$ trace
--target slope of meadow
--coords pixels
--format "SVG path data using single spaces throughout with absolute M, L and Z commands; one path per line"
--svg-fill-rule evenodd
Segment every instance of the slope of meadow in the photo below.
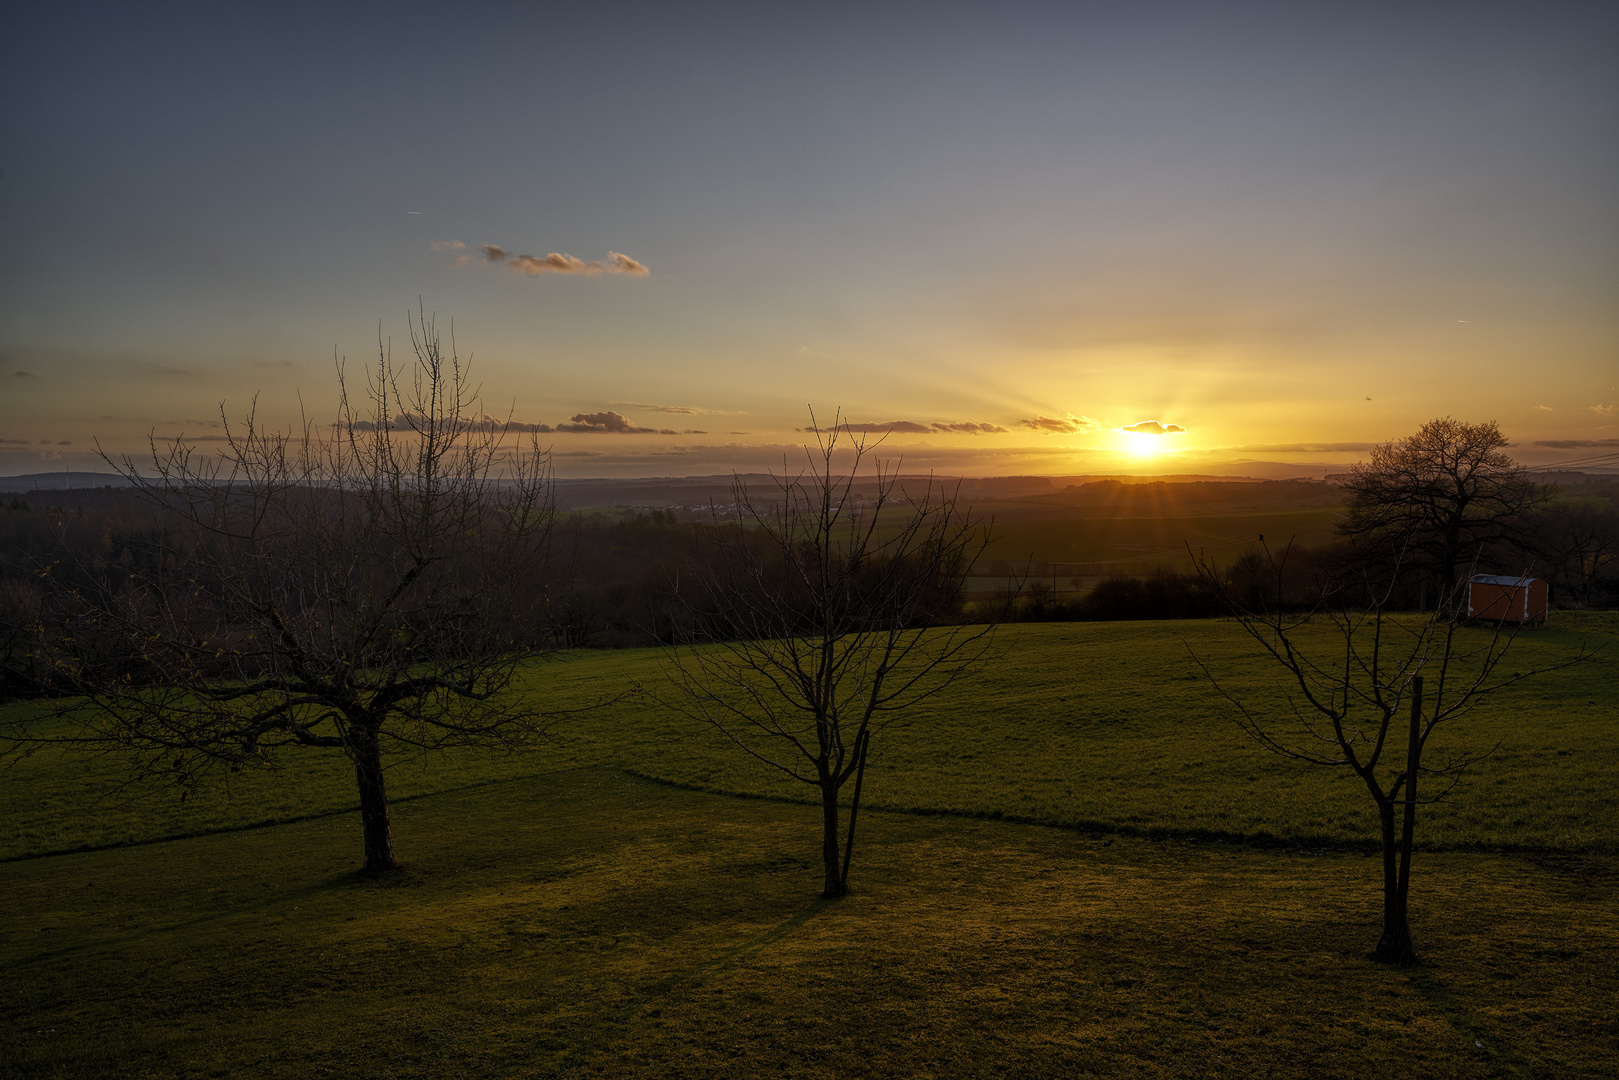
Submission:
M 1232 621 L 1013 625 L 998 631 L 998 659 L 953 693 L 898 717 L 874 740 L 865 798 L 871 808 L 998 817 L 1106 831 L 1339 845 L 1369 841 L 1368 800 L 1351 775 L 1299 765 L 1260 750 L 1232 722 L 1233 708 L 1215 692 L 1193 658 L 1201 659 L 1229 690 L 1273 716 L 1287 709 L 1276 674 Z M 1554 664 L 1587 645 L 1611 644 L 1593 660 L 1513 686 L 1446 733 L 1433 750 L 1498 748 L 1472 769 L 1455 795 L 1424 812 L 1421 839 L 1428 846 L 1613 852 L 1619 842 L 1619 725 L 1615 719 L 1618 618 L 1606 613 L 1558 613 L 1552 628 L 1521 635 L 1506 665 L 1513 670 Z M 514 756 L 464 752 L 398 760 L 389 775 L 394 800 L 585 765 L 627 769 L 649 778 L 725 793 L 801 799 L 811 794 L 738 753 L 723 738 L 677 714 L 655 650 L 572 654 L 531 668 L 525 690 L 555 708 L 554 742 L 533 753 Z M 329 752 L 289 753 L 281 771 L 238 777 L 230 787 L 199 792 L 180 804 L 173 792 L 121 791 L 117 758 L 82 760 L 47 750 L 11 764 L 0 800 L 0 858 L 156 839 L 345 810 L 355 804 L 346 760 Z
M 1400 970 L 1368 961 L 1378 926 L 1378 863 L 1364 850 L 1359 795 L 1346 780 L 1305 774 L 1247 744 L 1185 659 L 1187 642 L 1242 693 L 1261 699 L 1270 679 L 1226 622 L 1007 627 L 1002 660 L 957 696 L 885 730 L 869 791 L 876 809 L 863 817 L 850 897 L 819 901 L 818 816 L 703 730 L 660 707 L 655 654 L 598 654 L 537 667 L 530 692 L 578 708 L 639 680 L 648 694 L 558 719 L 556 743 L 533 757 L 445 756 L 396 766 L 394 831 L 405 869 L 377 879 L 357 875 L 358 829 L 342 761 L 247 780 L 178 805 L 170 792 L 135 802 L 109 789 L 116 767 L 41 753 L 12 765 L 2 790 L 9 859 L 0 869 L 0 1075 L 24 1077 L 1116 1076 L 1121 1077 L 1607 1077 L 1619 1069 L 1619 1030 L 1606 1004 L 1619 996 L 1619 859 L 1614 856 L 1615 692 L 1610 661 L 1562 670 L 1493 704 L 1465 733 L 1468 744 L 1502 743 L 1453 804 L 1429 813 L 1415 886 L 1412 921 L 1424 965 Z M 1539 663 L 1616 632 L 1613 616 L 1584 616 L 1520 642 L 1515 660 Z

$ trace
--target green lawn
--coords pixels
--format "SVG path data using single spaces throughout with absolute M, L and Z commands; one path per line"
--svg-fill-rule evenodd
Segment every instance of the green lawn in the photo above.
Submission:
M 899 718 L 874 739 L 865 799 L 871 808 L 976 815 L 1128 833 L 1191 835 L 1334 846 L 1365 843 L 1374 835 L 1369 801 L 1353 776 L 1296 764 L 1258 749 L 1232 722 L 1233 711 L 1191 662 L 1191 649 L 1235 692 L 1278 715 L 1285 707 L 1274 670 L 1230 621 L 1019 624 L 998 631 L 1000 658 L 954 694 Z M 1609 644 L 1596 660 L 1515 686 L 1443 736 L 1432 750 L 1500 748 L 1472 770 L 1454 797 L 1424 811 L 1421 839 L 1425 846 L 1619 852 L 1619 617 L 1609 613 L 1559 613 L 1553 628 L 1521 635 L 1507 668 L 1550 664 L 1586 643 Z M 389 785 L 396 800 L 585 764 L 626 769 L 651 778 L 717 792 L 809 799 L 812 791 L 781 780 L 717 736 L 658 703 L 668 697 L 656 651 L 579 653 L 531 668 L 526 689 L 561 712 L 549 747 L 520 757 L 466 752 L 397 761 Z M 349 809 L 355 803 L 347 760 L 329 751 L 292 751 L 279 772 L 241 777 L 231 788 L 201 792 L 182 805 L 169 791 L 137 799 L 118 789 L 118 760 L 86 762 L 44 750 L 11 766 L 0 802 L 0 858 L 183 835 Z M 638 684 L 646 691 L 597 709 L 586 708 Z
M 555 744 L 529 757 L 448 756 L 400 763 L 392 772 L 397 849 L 408 868 L 379 880 L 357 877 L 358 829 L 346 763 L 324 757 L 179 803 L 167 792 L 134 802 L 114 790 L 117 766 L 39 753 L 4 772 L 0 877 L 0 1075 L 13 1076 L 1329 1076 L 1609 1076 L 1619 1069 L 1619 858 L 1615 846 L 1618 697 L 1612 656 L 1515 689 L 1456 733 L 1461 745 L 1502 745 L 1453 798 L 1425 815 L 1412 909 L 1422 968 L 1389 969 L 1366 959 L 1377 935 L 1378 865 L 1366 852 L 1365 796 L 1345 777 L 1303 771 L 1248 744 L 1186 659 L 1187 642 L 1247 696 L 1272 682 L 1228 622 L 1014 625 L 1002 634 L 1003 659 L 954 697 L 893 724 L 875 744 L 868 805 L 848 899 L 819 902 L 817 815 L 707 732 L 660 708 L 656 653 L 593 654 L 535 667 L 529 688 L 564 711 L 640 683 L 649 695 L 558 719 Z M 1619 632 L 1614 615 L 1586 615 L 1520 640 L 1514 663 L 1540 663 Z

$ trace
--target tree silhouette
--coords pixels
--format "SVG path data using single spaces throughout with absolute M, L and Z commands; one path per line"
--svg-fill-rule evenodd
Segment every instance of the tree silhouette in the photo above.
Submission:
M 817 446 L 806 448 L 809 468 L 795 475 L 782 474 L 768 493 L 755 493 L 738 481 L 728 513 L 715 515 L 712 559 L 691 568 L 681 591 L 687 610 L 682 641 L 668 652 L 677 708 L 723 732 L 738 748 L 792 779 L 818 788 L 822 812 L 824 897 L 845 895 L 870 742 L 891 717 L 945 690 L 985 659 L 996 619 L 974 625 L 938 625 L 958 608 L 962 580 L 988 541 L 987 529 L 956 502 L 955 494 L 928 480 L 906 488 L 895 469 L 879 462 L 867 482 L 859 477 L 869 446 L 837 425 L 816 430 Z M 839 802 L 852 780 L 845 829 Z
M 1468 767 L 1494 751 L 1452 751 L 1437 762 L 1427 752 L 1436 730 L 1464 719 L 1486 697 L 1527 678 L 1586 660 L 1588 653 L 1546 668 L 1502 673 L 1501 665 L 1518 632 L 1517 625 L 1477 628 L 1464 625 L 1466 583 L 1443 594 L 1432 612 L 1418 617 L 1387 612 L 1388 586 L 1381 592 L 1331 590 L 1313 611 L 1290 614 L 1273 605 L 1249 608 L 1212 563 L 1195 556 L 1201 574 L 1248 635 L 1280 669 L 1288 694 L 1285 710 L 1253 707 L 1228 689 L 1207 658 L 1193 655 L 1206 677 L 1236 709 L 1241 728 L 1265 749 L 1293 760 L 1350 771 L 1361 781 L 1377 808 L 1383 872 L 1383 924 L 1374 956 L 1393 963 L 1416 962 L 1409 922 L 1409 895 L 1418 807 L 1448 797 Z M 1277 587 L 1248 594 L 1278 596 L 1287 561 L 1261 548 Z
M 374 871 L 395 867 L 384 766 L 389 754 L 464 745 L 525 746 L 540 732 L 540 716 L 528 698 L 506 694 L 521 661 L 545 645 L 535 618 L 553 519 L 548 455 L 533 440 L 513 446 L 503 423 L 477 417 L 478 394 L 452 344 L 446 353 L 431 320 L 419 312 L 411 324 L 412 361 L 399 366 L 383 342 L 358 409 L 339 362 L 338 422 L 328 431 L 306 421 L 299 433 L 268 432 L 250 413 L 240 425 L 226 419 L 223 447 L 214 455 L 181 440 L 153 445 L 150 477 L 125 458 L 120 470 L 160 512 L 161 526 L 127 578 L 58 589 L 50 600 L 60 633 L 50 643 L 57 686 L 76 695 L 58 711 L 78 722 L 66 731 L 26 726 L 9 732 L 15 750 L 47 741 L 127 755 L 138 777 L 171 779 L 189 788 L 215 773 L 290 764 L 303 751 L 342 753 L 353 763 L 363 827 L 363 868 Z
M 1526 514 L 1552 500 L 1551 488 L 1528 480 L 1525 470 L 1501 450 L 1509 444 L 1494 421 L 1473 425 L 1446 417 L 1427 422 L 1414 435 L 1373 448 L 1370 463 L 1354 465 L 1344 486 L 1348 496 L 1348 515 L 1338 526 L 1339 534 L 1355 542 L 1364 552 L 1425 571 L 1436 581 L 1439 592 L 1450 593 L 1457 583 L 1458 568 L 1475 560 L 1481 548 L 1495 541 L 1520 539 Z

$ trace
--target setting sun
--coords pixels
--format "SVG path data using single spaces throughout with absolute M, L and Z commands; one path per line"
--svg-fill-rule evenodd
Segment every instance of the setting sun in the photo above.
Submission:
M 1136 433 L 1125 433 L 1124 438 L 1126 451 L 1134 456 L 1143 457 L 1156 455 L 1165 449 L 1163 437 Z

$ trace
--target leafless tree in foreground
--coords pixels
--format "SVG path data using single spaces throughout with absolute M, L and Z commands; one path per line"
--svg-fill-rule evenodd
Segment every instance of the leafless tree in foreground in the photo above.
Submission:
M 988 541 L 987 528 L 957 503 L 954 493 L 929 480 L 907 490 L 894 468 L 879 462 L 862 482 L 860 468 L 870 455 L 867 444 L 835 423 L 830 430 L 818 428 L 805 471 L 778 477 L 766 495 L 736 482 L 729 514 L 715 516 L 713 559 L 690 570 L 681 593 L 688 615 L 683 639 L 668 651 L 677 708 L 718 728 L 741 750 L 820 793 L 823 827 L 824 897 L 845 895 L 870 741 L 894 714 L 942 692 L 986 657 L 994 622 L 944 626 L 938 624 L 958 609 L 963 578 Z M 840 800 L 852 779 L 846 830 L 842 827 Z
M 1524 679 L 1586 659 L 1586 655 L 1541 669 L 1503 673 L 1498 670 L 1517 634 L 1517 626 L 1466 627 L 1465 586 L 1447 591 L 1433 611 L 1423 615 L 1390 615 L 1385 609 L 1388 592 L 1371 593 L 1354 605 L 1347 590 L 1331 593 L 1313 612 L 1302 614 L 1244 607 L 1212 564 L 1194 555 L 1203 578 L 1218 592 L 1245 632 L 1281 668 L 1289 688 L 1287 713 L 1278 718 L 1259 712 L 1232 693 L 1202 658 L 1193 657 L 1219 692 L 1238 709 L 1241 727 L 1260 745 L 1281 756 L 1316 765 L 1349 769 L 1362 781 L 1378 810 L 1383 868 L 1383 928 L 1374 956 L 1393 963 L 1416 963 L 1408 917 L 1409 883 L 1418 806 L 1438 802 L 1453 791 L 1466 768 L 1494 751 L 1452 753 L 1441 762 L 1423 761 L 1429 741 L 1439 727 L 1462 719 L 1487 696 Z M 1286 562 L 1263 549 L 1271 573 L 1280 581 Z
M 223 448 L 213 455 L 181 440 L 153 446 L 150 478 L 125 458 L 120 469 L 162 512 L 163 527 L 139 571 L 101 587 L 63 589 L 53 598 L 63 633 L 52 643 L 60 688 L 80 694 L 63 709 L 80 723 L 68 729 L 12 731 L 14 748 L 44 740 L 131 756 L 137 775 L 193 785 L 209 774 L 284 763 L 290 749 L 341 752 L 353 762 L 363 825 L 365 870 L 395 867 L 383 762 L 389 754 L 467 745 L 523 746 L 540 732 L 540 717 L 526 696 L 505 694 L 521 661 L 543 645 L 534 617 L 554 518 L 548 456 L 535 441 L 511 446 L 504 423 L 477 415 L 478 395 L 452 345 L 446 354 L 431 320 L 419 313 L 410 325 L 414 359 L 399 366 L 384 343 L 357 407 L 340 363 L 338 421 L 329 431 L 306 421 L 299 434 L 268 432 L 249 414 L 241 425 L 226 420 Z

